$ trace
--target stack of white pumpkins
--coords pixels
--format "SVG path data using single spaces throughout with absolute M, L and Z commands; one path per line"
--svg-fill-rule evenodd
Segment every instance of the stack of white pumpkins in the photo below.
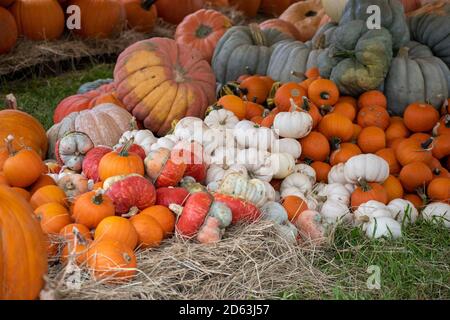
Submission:
M 360 181 L 383 183 L 389 176 L 389 165 L 385 160 L 375 154 L 364 154 L 353 157 L 346 162 L 333 166 L 328 176 L 328 184 L 316 183 L 316 173 L 312 167 L 304 163 L 296 164 L 302 153 L 301 144 L 296 140 L 308 135 L 312 127 L 312 119 L 298 119 L 296 126 L 286 125 L 281 118 L 275 121 L 273 129 L 262 127 L 248 120 L 240 120 L 231 112 L 224 109 L 210 111 L 204 120 L 193 117 L 185 117 L 177 123 L 172 133 L 158 139 L 148 130 L 137 130 L 125 132 L 119 142 L 120 146 L 131 138 L 148 153 L 159 148 L 173 149 L 176 145 L 198 143 L 201 147 L 201 157 L 208 167 L 206 181 L 207 189 L 212 192 L 218 191 L 241 198 L 252 203 L 260 209 L 263 218 L 274 221 L 280 227 L 279 231 L 293 241 L 297 238 L 298 232 L 302 233 L 302 223 L 296 223 L 295 227 L 288 219 L 286 211 L 280 202 L 288 196 L 296 196 L 305 201 L 309 209 L 307 215 L 314 218 L 315 223 L 320 223 L 320 230 L 326 230 L 339 223 L 345 223 L 361 227 L 369 238 L 391 237 L 400 238 L 402 226 L 415 222 L 419 214 L 412 203 L 403 199 L 394 199 L 388 205 L 372 200 L 362 204 L 357 208 L 350 208 L 351 195 Z M 423 210 L 424 218 L 449 217 L 450 210 L 439 208 L 431 204 Z M 270 183 L 271 179 L 282 179 L 280 191 L 275 191 Z

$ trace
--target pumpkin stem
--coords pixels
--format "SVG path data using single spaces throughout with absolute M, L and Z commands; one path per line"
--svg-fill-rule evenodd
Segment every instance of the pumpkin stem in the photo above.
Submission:
M 278 89 L 282 86 L 281 82 L 275 82 L 272 86 L 270 91 L 269 94 L 267 101 L 267 105 L 269 108 L 273 108 L 274 104 L 274 98 Z
M 310 165 L 314 162 L 313 160 L 309 158 L 305 158 L 303 161 L 305 164 Z
M 201 39 L 205 38 L 212 33 L 213 30 L 214 29 L 209 26 L 204 24 L 202 24 L 197 28 L 196 33 L 196 37 Z
M 139 209 L 138 208 L 134 206 L 135 207 L 132 207 L 128 213 L 124 214 L 122 214 L 122 217 L 126 218 L 130 218 L 134 216 L 139 213 Z
M 323 105 L 321 106 L 320 106 L 319 110 L 321 115 L 324 116 L 329 113 L 333 110 L 333 107 L 329 105 Z
M 313 44 L 313 49 L 317 50 L 320 49 L 324 49 L 326 46 L 326 37 L 324 33 L 322 33 L 316 40 Z
M 331 148 L 334 152 L 334 150 L 338 150 L 340 147 L 341 142 L 342 142 L 340 138 L 338 137 L 332 137 L 331 140 Z
M 303 96 L 302 99 L 303 100 L 302 109 L 308 112 L 311 110 L 310 103 L 310 102 L 306 96 Z
M 343 51 L 338 51 L 333 53 L 333 57 L 340 58 L 351 58 L 355 56 L 355 52 L 351 50 L 341 50 Z
M 12 94 L 8 94 L 7 96 L 6 94 L 5 101 L 6 105 L 6 109 L 17 110 L 18 110 L 17 100 L 16 97 Z
M 366 223 L 370 221 L 370 218 L 367 216 L 360 216 L 358 220 L 363 223 Z
M 142 0 L 141 5 L 141 6 L 144 10 L 149 11 L 153 4 L 154 5 L 156 2 L 156 0 Z
M 360 178 L 362 177 L 358 178 L 358 184 L 361 188 L 363 192 L 367 192 L 371 190 L 372 188 L 369 183 L 362 178 Z
M 129 148 L 133 145 L 134 141 L 134 137 L 133 137 L 129 139 L 122 148 L 121 152 L 120 150 L 119 156 L 124 157 L 128 157 L 129 155 Z
M 5 141 L 9 155 L 12 156 L 16 153 L 16 150 L 14 148 L 12 143 L 14 139 L 14 136 L 10 134 L 5 139 Z
M 401 47 L 398 52 L 398 57 L 405 58 L 406 60 L 409 56 L 409 52 L 410 48 L 406 47 Z
M 138 127 L 137 122 L 135 117 L 133 116 L 130 122 L 130 129 L 131 131 L 138 130 Z
M 267 46 L 266 41 L 265 35 L 264 34 L 257 23 L 251 23 L 249 26 L 251 33 L 253 39 L 256 45 L 263 46 Z
M 169 209 L 173 212 L 178 216 L 180 216 L 182 214 L 183 208 L 181 205 L 175 204 L 170 204 L 169 207 Z
M 320 95 L 321 99 L 328 100 L 330 97 L 329 93 L 325 91 L 321 92 Z
M 432 145 L 434 141 L 434 138 L 432 137 L 430 138 L 421 144 L 422 149 L 423 149 L 427 151 L 432 149 L 433 147 Z
M 290 102 L 291 106 L 290 112 L 293 112 L 298 110 L 299 109 L 298 105 L 294 102 L 293 98 L 290 98 Z
M 306 77 L 305 74 L 294 70 L 291 70 L 290 74 L 298 78 L 304 78 Z
M 96 205 L 101 205 L 103 202 L 103 198 L 104 190 L 102 189 L 98 189 L 95 193 L 94 197 L 92 198 L 92 202 Z
M 77 227 L 74 227 L 72 231 L 78 243 L 83 244 L 81 245 L 86 245 L 87 243 L 86 239 L 82 236 Z

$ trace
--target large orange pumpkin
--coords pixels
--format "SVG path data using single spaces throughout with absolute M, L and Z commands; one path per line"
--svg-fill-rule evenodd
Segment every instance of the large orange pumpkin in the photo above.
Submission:
M 235 7 L 238 11 L 242 11 L 247 17 L 255 17 L 257 13 L 261 3 L 261 0 L 229 0 L 229 5 Z
M 16 43 L 18 35 L 18 30 L 14 18 L 9 11 L 1 7 L 0 8 L 0 30 L 3 30 L 0 34 L 0 54 L 7 53 L 13 48 Z
M 27 202 L 8 188 L 0 185 L 0 295 L 0 300 L 21 299 L 33 299 L 37 298 L 44 284 L 43 276 L 47 273 L 47 257 L 45 239 L 42 231 L 38 222 L 34 217 L 32 208 Z
M 156 3 L 158 14 L 161 17 L 166 21 L 173 24 L 179 24 L 184 18 L 186 16 L 204 7 L 204 0 L 188 0 L 178 1 L 174 2 L 173 0 L 157 0 Z
M 202 59 L 200 55 L 189 46 L 178 44 L 173 39 L 161 38 L 154 38 L 136 43 L 128 48 L 119 56 L 114 73 L 119 98 L 127 107 L 137 119 L 143 121 L 145 127 L 160 135 L 164 135 L 170 130 L 173 120 L 177 120 L 187 116 L 203 117 L 208 106 L 215 101 L 215 90 L 216 82 L 214 73 L 206 60 Z
M 261 2 L 259 10 L 263 13 L 270 15 L 279 16 L 295 1 L 291 0 L 261 0 Z
M 74 29 L 74 32 L 82 37 L 91 38 L 107 38 L 116 32 L 123 30 L 125 19 L 125 12 L 124 7 L 119 0 L 72 0 L 69 5 L 75 5 L 80 8 L 81 16 L 81 29 Z
M 120 0 L 123 5 L 125 9 L 126 14 L 127 26 L 131 29 L 141 32 L 151 32 L 156 23 L 157 19 L 157 10 L 156 5 L 154 5 L 155 0 Z
M 10 9 L 16 21 L 19 33 L 32 40 L 51 40 L 58 39 L 63 33 L 65 24 L 64 13 L 60 5 L 57 0 L 16 0 Z
M 186 17 L 177 27 L 175 35 L 175 39 L 178 43 L 188 45 L 198 50 L 204 59 L 210 62 L 212 58 L 216 45 L 226 31 L 232 24 L 230 19 L 221 13 L 214 10 L 209 10 L 201 9 Z
M 44 160 L 46 155 L 48 147 L 48 142 L 45 130 L 38 120 L 26 113 L 18 110 L 14 99 L 8 101 L 8 109 L 0 111 L 0 149 L 6 146 L 5 144 L 5 140 L 8 135 L 12 135 L 14 137 L 13 144 L 14 149 L 19 150 L 25 146 L 34 149 Z

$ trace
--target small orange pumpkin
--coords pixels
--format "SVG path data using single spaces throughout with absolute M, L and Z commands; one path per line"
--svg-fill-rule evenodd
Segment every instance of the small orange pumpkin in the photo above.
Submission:
M 380 91 L 376 90 L 372 90 L 364 93 L 358 98 L 358 105 L 359 109 L 361 109 L 367 107 L 378 106 L 387 109 L 387 99 L 385 95 Z
M 450 178 L 436 178 L 432 180 L 428 186 L 427 190 L 427 194 L 429 198 L 433 201 L 439 201 L 443 202 L 450 203 Z
M 217 103 L 218 106 L 223 108 L 234 113 L 239 120 L 241 120 L 245 119 L 246 113 L 246 107 L 244 101 L 239 97 L 232 95 L 225 95 L 218 100 Z
M 377 151 L 375 154 L 379 156 L 385 160 L 389 164 L 390 172 L 391 175 L 395 175 L 399 173 L 401 168 L 400 164 L 399 164 L 395 155 L 395 151 L 391 148 L 385 148 Z
M 382 185 L 385 189 L 387 193 L 388 197 L 388 202 L 389 202 L 395 199 L 399 199 L 403 198 L 404 192 L 403 187 L 399 179 L 392 175 L 390 175 Z
M 122 217 L 114 216 L 110 216 L 103 219 L 97 226 L 95 232 L 94 238 L 96 241 L 109 240 L 114 240 L 126 245 L 133 250 L 137 246 L 138 240 L 138 235 L 134 227 L 131 222 L 127 219 Z
M 316 181 L 319 182 L 327 183 L 328 181 L 328 175 L 331 169 L 331 167 L 328 163 L 319 161 L 315 161 L 310 165 L 314 170 L 316 173 Z
M 308 96 L 312 101 L 312 102 L 318 106 L 332 106 L 336 104 L 340 96 L 339 91 L 337 85 L 333 81 L 326 79 L 317 79 L 310 84 L 308 88 Z
M 337 149 L 332 152 L 330 156 L 330 164 L 333 166 L 340 163 L 344 163 L 354 156 L 358 155 L 362 153 L 361 149 L 355 144 L 351 143 L 342 143 L 337 145 Z
M 275 105 L 279 111 L 284 112 L 291 111 L 292 109 L 291 98 L 296 106 L 301 105 L 303 101 L 303 97 L 307 95 L 305 89 L 297 83 L 293 82 L 289 82 L 284 84 L 277 90 L 275 95 L 274 100 Z
M 425 163 L 421 162 L 413 162 L 404 166 L 400 171 L 399 178 L 405 190 L 409 192 L 414 192 L 419 188 L 423 188 L 427 186 L 433 179 L 433 175 L 431 170 Z
M 390 117 L 386 109 L 380 106 L 373 106 L 369 107 L 365 107 L 360 110 L 357 117 L 357 123 L 363 128 L 370 126 L 376 126 L 384 130 L 388 128 L 390 124 Z
M 95 228 L 104 218 L 115 215 L 115 210 L 114 205 L 111 199 L 107 196 L 103 194 L 103 190 L 100 190 L 88 192 L 78 197 L 74 203 L 72 211 L 72 216 L 76 222 L 84 225 L 89 228 Z
M 364 153 L 374 153 L 386 147 L 386 139 L 384 131 L 378 127 L 374 126 L 370 126 L 362 129 L 362 130 L 358 137 L 357 141 L 360 148 Z
M 295 221 L 302 212 L 308 210 L 308 207 L 306 201 L 305 201 L 299 197 L 291 195 L 286 197 L 282 200 L 282 204 L 284 208 L 285 208 L 288 215 L 288 219 L 291 221 Z
M 413 162 L 418 162 L 429 163 L 432 158 L 432 152 L 430 147 L 434 139 L 430 139 L 422 143 L 419 139 L 412 138 L 410 137 L 399 142 L 398 146 L 394 148 L 397 160 L 403 166 Z
M 406 108 L 404 112 L 404 122 L 406 126 L 410 131 L 415 132 L 426 132 L 431 131 L 436 124 L 439 120 L 439 113 L 432 105 L 420 103 L 413 103 Z
M 349 119 L 342 115 L 337 113 L 332 113 L 323 117 L 322 121 L 320 122 L 318 127 L 319 131 L 327 137 L 333 144 L 333 140 L 339 139 L 340 142 L 346 142 L 351 140 L 353 136 L 353 123 Z
M 139 214 L 131 217 L 130 221 L 134 227 L 137 232 L 138 236 L 138 243 L 140 248 L 158 247 L 163 239 L 164 237 L 164 231 L 160 224 L 151 216 L 147 214 Z
M 152 217 L 159 223 L 162 228 L 164 232 L 165 237 L 167 237 L 173 233 L 175 226 L 175 216 L 167 207 L 160 205 L 156 205 L 150 207 L 143 210 L 140 214 L 148 215 Z
M 40 206 L 35 209 L 34 213 L 40 222 L 41 227 L 44 233 L 49 234 L 59 234 L 60 230 L 64 227 L 71 223 L 71 219 L 68 211 L 64 206 L 59 203 L 47 203 Z
M 30 203 L 34 210 L 38 207 L 48 203 L 58 203 L 64 206 L 68 205 L 67 204 L 67 199 L 66 195 L 62 189 L 57 186 L 53 185 L 48 185 L 39 189 L 31 195 Z
M 359 185 L 351 195 L 351 204 L 352 208 L 358 208 L 362 204 L 367 202 L 370 200 L 375 200 L 385 204 L 389 203 L 388 202 L 388 195 L 386 189 L 381 185 L 377 183 L 368 183 L 364 181 L 360 181 Z
M 324 161 L 328 158 L 330 151 L 330 146 L 328 141 L 326 137 L 322 133 L 313 131 L 310 134 L 300 140 L 300 142 L 302 149 L 301 159 L 304 160 L 306 159 L 314 161 Z

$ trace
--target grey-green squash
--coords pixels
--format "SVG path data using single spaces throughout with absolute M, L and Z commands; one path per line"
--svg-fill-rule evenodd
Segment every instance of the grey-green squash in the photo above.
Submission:
M 274 45 L 284 40 L 294 41 L 289 36 L 274 29 L 261 30 L 257 24 L 252 24 L 248 26 L 236 26 L 229 29 L 220 40 L 216 46 L 212 61 L 212 66 L 218 82 L 224 84 L 229 81 L 235 80 L 240 76 L 244 74 L 255 74 L 266 75 Z
M 439 58 L 443 61 L 450 67 L 450 3 L 439 2 L 435 4 L 430 4 L 410 14 L 408 21 L 411 33 L 411 38 L 429 47 L 435 56 Z
M 345 24 L 340 24 L 333 33 L 330 46 L 321 52 L 318 59 L 318 65 L 321 77 L 334 81 L 343 95 L 357 96 L 366 91 L 377 89 L 382 85 L 387 74 L 393 57 L 392 44 L 392 37 L 389 31 L 384 28 L 371 30 L 367 29 L 365 21 L 359 20 L 352 20 Z
M 416 42 L 411 42 L 400 49 L 398 54 L 393 60 L 387 77 L 384 86 L 384 91 L 388 101 L 388 109 L 391 114 L 402 116 L 405 109 L 409 104 L 416 102 L 426 102 L 432 104 L 438 111 L 448 97 L 450 88 L 450 72 L 446 64 L 441 60 L 434 56 L 429 48 Z
M 393 47 L 395 51 L 408 42 L 410 38 L 409 30 L 404 11 L 403 5 L 397 0 L 348 0 L 339 23 L 341 24 L 345 24 L 350 21 L 355 20 L 362 20 L 366 22 L 372 14 L 367 12 L 368 6 L 375 5 L 380 8 L 381 27 L 388 29 L 392 36 Z

